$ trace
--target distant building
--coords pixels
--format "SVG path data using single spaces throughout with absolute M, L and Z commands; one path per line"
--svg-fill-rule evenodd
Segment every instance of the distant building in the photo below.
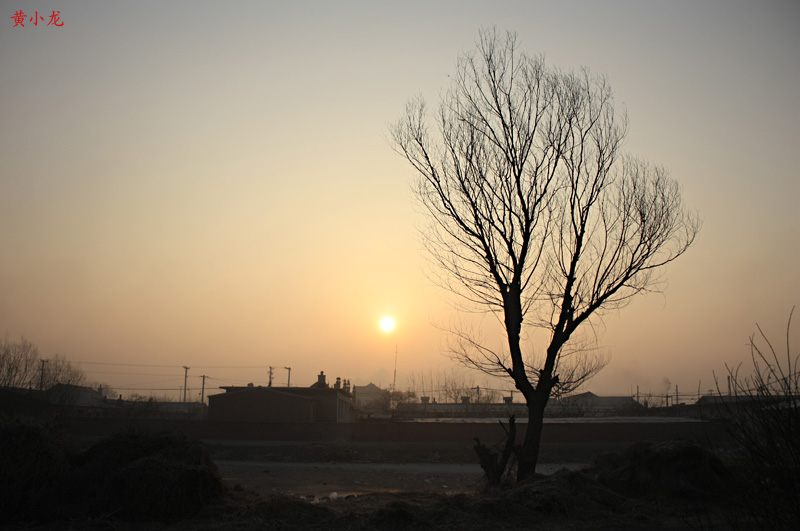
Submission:
M 46 390 L 22 389 L 6 388 L 0 390 L 0 411 L 9 410 L 29 414 L 41 415 L 57 413 L 72 417 L 117 417 L 140 418 L 205 418 L 205 405 L 198 402 L 163 402 L 141 396 L 127 400 L 106 398 L 102 388 L 95 388 L 70 384 L 56 384 Z
M 748 396 L 728 395 L 715 395 L 703 395 L 697 400 L 696 405 L 701 406 L 713 406 L 728 405 L 748 402 L 752 400 L 752 397 Z
M 463 400 L 457 403 L 432 403 L 424 399 L 421 403 L 401 403 L 397 405 L 395 416 L 399 418 L 506 418 L 514 414 L 518 419 L 527 418 L 527 409 L 525 404 L 505 401 L 501 403 L 471 403 Z
M 54 385 L 44 392 L 47 401 L 53 404 L 64 406 L 83 407 L 107 407 L 107 402 L 101 391 L 87 386 L 79 386 L 71 384 L 64 384 L 60 383 Z
M 744 415 L 759 415 L 764 411 L 768 412 L 775 409 L 788 409 L 797 408 L 800 401 L 797 396 L 789 395 L 767 397 L 763 395 L 734 394 L 728 395 L 719 394 L 715 395 L 702 395 L 693 406 L 700 418 L 729 418 Z
M 581 416 L 591 417 L 614 416 L 629 416 L 643 414 L 645 410 L 644 406 L 640 404 L 631 396 L 599 396 L 589 392 L 564 397 L 558 400 L 550 400 L 545 411 L 546 416 L 564 416 L 568 417 Z
M 353 395 L 357 406 L 364 412 L 375 412 L 388 411 L 390 407 L 390 392 L 377 386 L 370 382 L 367 386 L 353 386 Z
M 357 407 L 350 392 L 349 381 L 338 378 L 332 388 L 327 384 L 325 375 L 321 372 L 317 381 L 309 387 L 266 387 L 249 385 L 221 387 L 226 393 L 209 396 L 208 416 L 209 420 L 273 422 L 353 422 L 357 416 Z
M 51 411 L 53 407 L 45 398 L 41 392 L 27 389 L 17 388 L 0 387 L 0 416 L 5 413 L 10 414 L 21 414 L 33 416 L 45 415 Z
M 424 400 L 420 403 L 397 404 L 396 416 L 402 418 L 507 418 L 513 414 L 518 419 L 526 419 L 528 413 L 527 406 L 523 403 L 515 403 L 507 396 L 502 403 L 472 403 L 467 400 L 457 403 L 431 403 Z M 644 413 L 645 408 L 631 397 L 602 397 L 589 392 L 553 400 L 549 401 L 544 413 L 545 417 L 573 417 L 632 416 Z
M 43 391 L 27 388 L 3 388 L 3 402 L 14 403 L 24 408 L 23 403 L 27 401 L 33 404 L 38 403 L 37 409 L 68 409 L 72 414 L 76 410 L 91 408 L 98 408 L 109 407 L 101 392 L 91 387 L 68 384 L 58 383 Z

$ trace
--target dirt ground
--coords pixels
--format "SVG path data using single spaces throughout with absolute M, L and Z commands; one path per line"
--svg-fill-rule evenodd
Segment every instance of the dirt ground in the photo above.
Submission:
M 677 477 L 692 481 L 668 482 L 672 474 L 662 477 L 665 468 L 639 465 L 624 476 L 607 475 L 608 470 L 627 463 L 622 457 L 607 457 L 606 476 L 611 483 L 598 482 L 597 470 L 583 469 L 599 453 L 616 449 L 601 445 L 560 445 L 543 449 L 539 476 L 528 481 L 486 490 L 470 444 L 342 443 L 277 443 L 242 441 L 206 441 L 205 445 L 222 478 L 227 491 L 222 498 L 208 504 L 192 517 L 171 521 L 121 518 L 112 513 L 79 520 L 64 519 L 40 524 L 29 522 L 7 528 L 14 531 L 97 530 L 132 531 L 216 531 L 307 530 L 436 530 L 457 531 L 545 529 L 553 531 L 667 530 L 730 529 L 716 505 L 705 507 L 694 486 L 706 484 L 685 471 L 697 469 L 700 461 L 669 458 L 667 469 L 683 470 Z M 654 450 L 654 455 L 681 455 L 681 443 Z M 664 491 L 658 484 L 677 489 L 677 493 Z
M 393 443 L 383 444 L 334 444 L 304 443 L 289 445 L 228 441 L 208 444 L 215 462 L 228 486 L 255 492 L 262 496 L 278 494 L 310 500 L 329 500 L 370 493 L 385 492 L 389 493 L 412 492 L 446 494 L 473 493 L 481 490 L 483 473 L 471 448 L 460 444 L 418 445 Z M 574 451 L 560 451 L 561 461 L 540 463 L 539 473 L 547 475 L 561 469 L 576 469 L 590 463 L 590 456 L 581 456 Z M 551 450 L 548 455 L 555 456 L 555 452 Z
M 224 480 L 232 488 L 248 490 L 263 496 L 279 494 L 310 500 L 331 499 L 381 492 L 413 492 L 447 494 L 472 493 L 479 491 L 482 487 L 483 472 L 478 464 L 426 463 L 290 463 L 282 462 L 217 460 L 216 463 Z M 577 469 L 580 465 L 574 463 L 543 464 L 539 468 L 540 473 L 548 475 L 562 469 Z
M 497 490 L 487 492 L 482 481 L 483 475 L 470 446 L 389 444 L 375 445 L 301 443 L 292 445 L 239 443 L 231 441 L 209 446 L 223 478 L 241 504 L 232 517 L 230 503 L 225 514 L 212 513 L 194 520 L 193 529 L 229 529 L 216 526 L 230 517 L 231 529 L 412 529 L 482 530 L 486 529 L 613 530 L 690 530 L 704 523 L 688 515 L 693 509 L 693 501 L 631 500 L 605 489 L 580 476 L 573 492 L 566 485 L 576 481 L 562 475 L 589 465 L 595 459 L 588 447 L 545 448 L 546 463 L 540 463 L 539 474 L 550 477 L 510 492 Z M 530 502 L 538 498 L 535 518 L 530 518 Z M 593 452 L 600 453 L 616 448 L 597 447 Z
M 297 463 L 250 461 L 232 461 L 222 460 L 216 462 L 222 476 L 229 486 L 252 491 L 262 495 L 279 494 L 311 500 L 327 499 L 380 492 L 426 492 L 446 494 L 466 493 L 478 490 L 481 478 L 481 468 L 477 465 L 417 463 L 407 464 L 385 463 Z

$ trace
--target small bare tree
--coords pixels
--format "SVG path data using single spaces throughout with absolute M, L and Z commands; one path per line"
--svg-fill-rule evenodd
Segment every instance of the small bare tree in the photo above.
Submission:
M 31 385 L 35 376 L 40 373 L 38 348 L 23 337 L 17 342 L 13 342 L 6 338 L 0 341 L 0 387 L 27 387 Z
M 443 95 L 436 117 L 436 128 L 431 132 L 426 105 L 420 97 L 411 101 L 391 132 L 396 148 L 416 170 L 418 199 L 430 215 L 431 225 L 422 237 L 438 271 L 440 282 L 470 306 L 493 312 L 504 328 L 508 350 L 491 349 L 469 333 L 454 331 L 461 347 L 457 351 L 460 362 L 490 374 L 511 378 L 528 405 L 528 429 L 517 456 L 519 480 L 534 474 L 537 464 L 544 408 L 552 394 L 579 385 L 603 366 L 570 350 L 572 334 L 604 310 L 619 308 L 637 294 L 659 288 L 658 269 L 680 256 L 691 246 L 699 227 L 698 219 L 683 208 L 680 186 L 661 168 L 622 153 L 628 118 L 615 109 L 611 88 L 605 78 L 592 75 L 586 70 L 574 74 L 547 67 L 542 57 L 531 57 L 518 50 L 516 35 L 481 31 L 475 51 L 461 56 L 450 89 Z M 524 325 L 548 330 L 548 340 L 541 352 L 523 351 Z
M 469 396 L 472 403 L 494 403 L 499 401 L 499 393 L 484 383 L 476 383 L 475 379 L 464 372 L 463 368 L 457 367 L 461 370 L 445 370 L 425 372 L 421 371 L 412 373 L 407 378 L 409 388 L 414 390 L 416 396 L 433 398 L 440 403 L 459 403 L 462 397 Z
M 749 528 L 796 529 L 800 519 L 800 426 L 800 352 L 791 352 L 791 324 L 794 307 L 790 313 L 786 329 L 785 352 L 775 347 L 758 324 L 758 335 L 751 336 L 749 342 L 751 357 L 750 373 L 743 372 L 741 365 L 727 368 L 731 396 L 722 392 L 717 381 L 717 393 L 720 399 L 718 413 L 728 420 L 728 432 L 741 451 L 742 465 L 746 480 L 737 508 L 752 519 Z

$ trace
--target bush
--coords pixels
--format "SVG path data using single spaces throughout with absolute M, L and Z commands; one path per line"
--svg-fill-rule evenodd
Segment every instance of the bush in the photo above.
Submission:
M 68 475 L 70 468 L 68 442 L 56 432 L 52 425 L 15 419 L 0 421 L 0 502 L 0 522 L 7 522 L 20 519 L 39 512 L 41 508 L 46 507 L 56 485 Z
M 75 494 L 70 501 L 74 511 L 83 514 L 113 514 L 129 520 L 173 520 L 193 516 L 206 504 L 220 498 L 224 491 L 224 484 L 206 449 L 201 443 L 179 435 L 154 435 L 131 433 L 120 433 L 93 446 L 75 460 L 74 484 L 71 489 Z
M 800 354 L 792 355 L 790 341 L 792 310 L 787 326 L 785 355 L 779 353 L 758 325 L 759 335 L 750 336 L 752 373 L 744 377 L 741 373 L 741 366 L 727 369 L 731 385 L 731 396 L 725 396 L 716 386 L 720 398 L 719 415 L 727 419 L 729 432 L 739 451 L 737 468 L 743 478 L 740 499 L 735 500 L 742 513 L 740 519 L 746 525 L 777 529 L 800 529 L 800 420 Z
M 168 521 L 192 516 L 209 503 L 223 497 L 224 484 L 206 449 L 200 442 L 176 435 L 117 434 L 70 458 L 69 443 L 49 426 L 24 421 L 4 421 L 0 426 L 0 524 L 16 521 L 42 521 L 58 519 L 78 519 L 100 516 L 111 516 L 132 520 L 151 520 Z
M 594 466 L 588 472 L 597 478 L 599 482 L 617 491 L 633 497 L 651 496 L 656 497 L 668 496 L 690 500 L 715 498 L 725 491 L 731 479 L 730 473 L 720 460 L 707 450 L 689 441 L 676 440 L 659 443 L 645 442 L 635 443 L 622 454 L 611 454 L 598 457 Z

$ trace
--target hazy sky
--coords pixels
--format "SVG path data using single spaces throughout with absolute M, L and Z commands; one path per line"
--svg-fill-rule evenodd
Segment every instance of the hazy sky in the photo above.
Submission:
M 566 70 L 585 66 L 608 77 L 630 120 L 628 150 L 665 167 L 683 184 L 686 203 L 699 212 L 704 224 L 695 246 L 666 271 L 667 289 L 604 317 L 599 336 L 612 362 L 587 388 L 602 394 L 625 394 L 636 387 L 661 392 L 669 383 L 691 393 L 712 387 L 712 372 L 748 358 L 746 343 L 757 322 L 782 345 L 788 313 L 800 300 L 800 4 L 794 1 L 376 2 L 2 1 L 0 43 L 0 334 L 36 342 L 44 358 L 58 353 L 82 364 L 90 379 L 121 387 L 179 388 L 185 364 L 196 388 L 202 373 L 213 377 L 206 386 L 267 382 L 266 366 L 276 366 L 276 383 L 285 383 L 285 366 L 292 366 L 292 383 L 309 385 L 320 370 L 359 383 L 391 383 L 395 346 L 398 350 L 398 385 L 409 372 L 450 367 L 440 352 L 446 337 L 435 325 L 446 326 L 454 316 L 443 292 L 426 278 L 427 261 L 417 233 L 421 219 L 409 188 L 413 170 L 391 149 L 387 131 L 410 97 L 421 93 L 434 105 L 460 53 L 472 48 L 481 26 L 517 31 L 523 48 Z M 398 328 L 388 336 L 377 327 L 380 317 L 394 315 Z M 63 27 L 46 26 L 52 10 L 60 10 Z M 13 27 L 13 14 L 25 11 L 25 27 Z M 90 363 L 165 365 L 133 367 Z M 45 21 L 28 22 L 37 10 Z

